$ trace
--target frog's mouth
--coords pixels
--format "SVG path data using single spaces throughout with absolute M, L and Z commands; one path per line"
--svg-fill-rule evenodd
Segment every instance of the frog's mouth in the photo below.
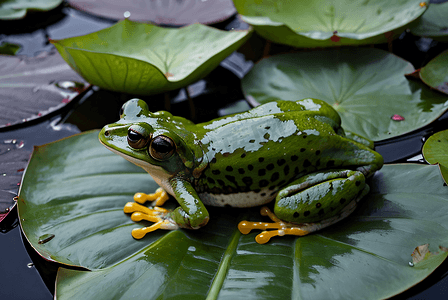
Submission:
M 154 180 L 157 184 L 165 189 L 169 194 L 173 195 L 173 193 L 170 183 L 169 185 L 169 180 L 171 176 L 160 166 L 153 165 L 145 161 L 128 155 L 113 148 L 101 141 L 100 139 L 101 144 L 103 144 L 107 149 L 116 154 L 122 157 L 128 161 L 144 169 Z

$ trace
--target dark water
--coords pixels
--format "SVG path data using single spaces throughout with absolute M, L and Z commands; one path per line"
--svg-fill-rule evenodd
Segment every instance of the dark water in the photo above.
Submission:
M 24 148 L 31 151 L 34 145 L 44 144 L 78 132 L 101 127 L 116 120 L 122 103 L 135 96 L 120 94 L 94 88 L 64 109 L 39 120 L 11 128 L 0 130 L 0 141 L 11 139 L 19 139 L 25 141 Z M 45 265 L 43 260 L 35 256 L 32 249 L 28 249 L 17 224 L 16 212 L 14 209 L 0 229 L 0 299 L 53 299 L 55 265 Z M 54 47 L 48 43 L 48 38 L 57 39 L 89 33 L 110 26 L 114 21 L 94 17 L 68 8 L 61 7 L 51 12 L 32 16 L 26 19 L 27 23 L 22 22 L 0 23 L 1 32 L 0 41 L 22 44 L 22 48 L 18 54 L 32 57 L 42 51 L 49 51 Z M 235 54 L 225 61 L 206 78 L 190 86 L 189 90 L 195 106 L 195 120 L 204 121 L 217 117 L 221 109 L 244 98 L 240 88 L 240 79 L 252 64 Z M 420 153 L 424 140 L 433 133 L 448 128 L 447 113 L 437 121 L 416 132 L 394 139 L 377 143 L 376 148 L 383 156 L 386 162 L 404 162 Z M 448 48 L 446 44 L 434 42 L 428 39 L 421 39 L 405 33 L 399 40 L 394 42 L 394 53 L 412 62 L 417 69 L 442 50 Z M 398 299 L 440 299 L 448 293 L 448 265 L 446 261 L 429 277 L 415 287 L 396 297 Z M 150 111 L 164 110 L 168 104 L 173 114 L 190 117 L 190 109 L 184 89 L 168 93 L 171 101 L 166 103 L 163 96 L 157 95 L 145 98 L 151 103 Z M 222 28 L 242 26 L 236 18 L 216 26 Z M 45 273 L 40 275 L 35 265 L 28 265 L 34 262 Z M 282 51 L 274 46 L 272 51 Z M 28 253 L 34 256 L 31 259 Z

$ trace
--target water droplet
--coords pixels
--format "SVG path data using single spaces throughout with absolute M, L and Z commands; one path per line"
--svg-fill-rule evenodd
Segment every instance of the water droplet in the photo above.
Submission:
M 81 92 L 84 87 L 84 84 L 80 82 L 70 81 L 60 81 L 56 83 L 56 86 L 59 88 L 76 92 Z
M 415 267 L 414 266 L 413 262 L 409 262 L 409 266 L 411 267 Z
M 6 173 L 3 173 L 2 176 L 6 176 Z
M 195 252 L 196 250 L 197 249 L 193 246 L 191 246 L 188 248 L 188 252 L 189 251 Z
M 129 18 L 131 15 L 132 14 L 128 11 L 125 11 L 124 14 L 124 18 Z
M 28 262 L 27 267 L 31 269 L 32 268 L 34 267 L 34 263 L 29 263 Z
M 402 116 L 397 114 L 394 114 L 391 118 L 392 120 L 397 121 L 402 121 L 406 119 Z
M 54 238 L 56 236 L 53 234 L 45 234 L 41 236 L 40 235 L 38 242 L 38 244 L 43 244 L 48 242 Z

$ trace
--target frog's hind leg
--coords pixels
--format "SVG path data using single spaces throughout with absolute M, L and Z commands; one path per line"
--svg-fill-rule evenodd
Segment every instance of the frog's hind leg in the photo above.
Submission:
M 285 222 L 277 218 L 273 212 L 266 206 L 261 208 L 260 215 L 267 216 L 275 223 L 241 221 L 238 226 L 241 233 L 248 234 L 253 229 L 259 229 L 264 230 L 255 237 L 256 242 L 260 244 L 266 244 L 272 237 L 288 235 L 304 236 L 334 224 L 350 215 L 356 208 L 357 201 L 353 199 L 340 213 L 340 214 L 320 222 L 297 224 Z M 277 229 L 269 231 L 265 229 Z
M 356 208 L 358 203 L 369 191 L 369 187 L 365 182 L 364 176 L 360 171 L 342 170 L 320 172 L 307 175 L 294 182 L 286 188 L 281 191 L 277 196 L 275 207 L 275 214 L 265 207 L 261 211 L 262 215 L 269 216 L 274 223 L 256 222 L 243 221 L 239 223 L 238 228 L 243 234 L 247 234 L 253 229 L 266 230 L 256 236 L 257 243 L 263 244 L 269 241 L 274 236 L 292 235 L 303 236 L 329 226 L 349 216 Z M 268 232 L 267 229 L 276 229 Z M 297 210 L 290 208 L 294 206 Z
M 136 239 L 141 239 L 148 233 L 158 229 L 173 230 L 177 229 L 178 225 L 171 220 L 170 215 L 171 211 L 160 207 L 162 205 L 170 198 L 162 188 L 158 188 L 154 194 L 135 193 L 134 198 L 135 202 L 128 202 L 124 207 L 123 211 L 126 213 L 132 213 L 131 218 L 134 222 L 145 220 L 155 223 L 148 227 L 140 228 L 132 230 L 132 236 Z M 148 208 L 148 207 L 141 205 L 147 201 L 152 201 L 152 206 Z
M 282 221 L 267 207 L 265 206 L 261 208 L 260 213 L 263 216 L 267 216 L 275 223 L 242 221 L 237 225 L 240 232 L 247 235 L 253 229 L 265 230 L 258 234 L 255 239 L 258 244 L 266 244 L 272 237 L 279 236 L 289 235 L 304 236 L 334 224 L 350 215 L 356 208 L 359 201 L 364 195 L 368 193 L 369 189 L 367 185 L 367 189 L 357 198 L 353 200 L 339 212 L 339 214 L 325 220 L 319 222 L 296 224 Z M 266 229 L 276 229 L 274 230 L 268 230 Z

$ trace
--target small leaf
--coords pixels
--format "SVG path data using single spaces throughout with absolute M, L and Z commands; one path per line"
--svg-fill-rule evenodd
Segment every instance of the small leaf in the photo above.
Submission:
M 387 52 L 377 49 L 360 48 L 358 49 L 349 49 L 303 52 L 272 56 L 257 63 L 247 75 L 242 79 L 242 88 L 248 100 L 252 99 L 260 103 L 264 103 L 275 100 L 294 100 L 306 98 L 315 98 L 323 100 L 332 105 L 341 116 L 343 128 L 375 141 L 381 140 L 404 134 L 425 126 L 439 117 L 447 108 L 448 96 L 433 91 L 424 84 L 413 80 L 407 80 L 404 75 L 413 72 L 414 68 L 410 63 Z
M 148 24 L 142 24 L 128 20 L 124 20 L 109 28 L 83 36 L 52 41 L 62 56 L 71 66 L 75 70 L 89 82 L 106 89 L 134 94 L 147 95 L 171 90 L 186 86 L 202 78 L 214 69 L 225 58 L 241 46 L 250 35 L 251 31 L 240 31 L 226 32 L 199 24 L 195 24 L 177 29 L 171 28 L 163 28 Z
M 124 19 L 124 12 L 129 12 L 130 16 L 128 18 L 135 21 L 148 22 L 155 24 L 178 25 L 184 25 L 196 23 L 208 24 L 220 22 L 225 20 L 237 12 L 236 11 L 231 0 L 215 0 L 211 1 L 197 0 L 170 0 L 156 1 L 112 0 L 68 0 L 69 4 L 75 8 L 84 11 L 107 18 L 120 19 Z
M 420 69 L 419 75 L 423 82 L 435 89 L 448 95 L 448 50 L 446 50 L 433 59 L 424 67 Z
M 411 28 L 412 33 L 420 36 L 429 37 L 436 40 L 441 41 L 448 42 L 448 1 L 443 3 L 431 3 L 426 11 L 419 20 L 415 22 Z
M 448 255 L 448 248 L 443 247 L 439 246 L 440 251 L 434 252 L 429 251 L 429 244 L 424 244 L 416 247 L 412 254 L 412 261 L 411 266 L 419 268 L 428 268 L 432 264 L 438 265 L 444 261 Z
M 424 157 L 427 162 L 431 164 L 438 164 L 443 178 L 446 184 L 448 182 L 448 130 L 443 130 L 445 131 L 438 132 L 429 137 L 423 146 L 422 151 Z
M 65 63 L 55 50 L 53 53 L 43 53 L 37 57 L 32 58 L 0 55 L 0 110 L 3 112 L 0 115 L 0 127 L 8 126 L 32 120 L 48 114 L 63 107 L 74 98 L 90 86 Z
M 357 0 L 353 1 L 331 1 L 319 0 L 309 1 L 305 0 L 297 1 L 277 0 L 273 1 L 241 0 L 234 0 L 235 7 L 242 16 L 243 20 L 253 26 L 257 33 L 268 40 L 278 43 L 285 44 L 296 47 L 331 47 L 343 45 L 352 45 L 384 43 L 401 34 L 409 23 L 413 21 L 423 14 L 426 9 L 426 5 L 420 6 L 421 0 L 390 1 L 386 0 L 374 1 Z
M 27 0 L 9 0 L 5 1 L 0 1 L 0 20 L 8 20 L 19 19 L 24 18 L 28 10 L 39 11 L 45 11 L 53 9 L 60 5 L 62 2 L 62 0 L 35 0 L 31 1 Z
M 9 55 L 15 55 L 21 48 L 21 46 L 16 44 L 5 42 L 4 42 L 0 44 L 0 54 Z

